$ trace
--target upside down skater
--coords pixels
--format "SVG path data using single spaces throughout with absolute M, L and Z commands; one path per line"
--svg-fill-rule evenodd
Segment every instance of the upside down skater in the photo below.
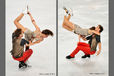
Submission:
M 64 7 L 64 9 L 65 11 L 68 16 L 65 15 L 64 17 L 63 24 L 62 23 L 63 28 L 64 28 L 69 31 L 73 31 L 76 35 L 77 34 L 85 36 L 92 35 L 94 33 L 98 35 L 99 35 L 101 34 L 97 31 L 101 28 L 103 27 L 100 25 L 99 25 L 96 27 L 91 27 L 88 29 L 83 28 L 76 24 L 70 21 L 70 19 L 72 15 L 72 11 L 68 10 Z

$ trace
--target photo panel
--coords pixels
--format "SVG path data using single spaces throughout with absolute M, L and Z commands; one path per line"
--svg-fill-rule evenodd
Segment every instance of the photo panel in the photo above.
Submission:
M 56 0 L 6 0 L 5 5 L 6 9 L 5 24 L 6 24 L 5 29 L 5 37 L 6 35 L 5 42 L 6 40 L 5 47 L 5 55 L 6 61 L 5 59 L 6 65 L 6 76 L 43 76 L 47 75 L 49 76 L 51 75 L 56 76 Z M 20 32 L 21 30 L 21 34 Z M 29 45 L 29 49 L 28 47 Z
M 109 16 L 109 0 L 82 0 L 58 0 L 58 76 L 92 76 L 97 75 L 104 76 L 108 76 L 109 68 L 108 70 L 109 62 L 109 18 L 108 20 Z M 101 30 L 103 31 L 100 31 Z M 88 37 L 90 38 L 87 38 Z

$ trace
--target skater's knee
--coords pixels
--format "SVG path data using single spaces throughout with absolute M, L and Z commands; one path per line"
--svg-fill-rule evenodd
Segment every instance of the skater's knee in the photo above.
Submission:
M 65 24 L 63 22 L 62 27 L 66 29 L 67 29 Z
M 31 50 L 30 48 L 29 51 L 32 55 L 33 51 L 32 48 Z
M 18 19 L 15 19 L 14 22 L 15 25 L 18 25 L 19 21 Z
M 64 19 L 66 19 L 66 16 L 64 16 Z
M 63 22 L 62 26 L 64 27 L 65 26 Z
M 14 21 L 14 24 L 17 24 L 18 22 L 18 20 L 16 18 Z
M 66 26 L 66 20 L 64 20 L 62 25 L 65 26 Z

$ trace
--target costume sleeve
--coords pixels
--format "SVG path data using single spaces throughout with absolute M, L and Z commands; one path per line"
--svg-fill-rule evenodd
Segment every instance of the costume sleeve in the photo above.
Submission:
M 15 34 L 13 32 L 12 34 L 12 39 L 16 38 L 15 37 Z
M 85 38 L 88 40 L 92 38 L 92 35 L 89 36 Z
M 97 34 L 96 39 L 98 43 L 101 42 L 100 37 L 100 35 L 98 35 Z
M 24 39 L 22 39 L 20 45 L 23 46 L 27 43 L 28 44 L 30 43 Z

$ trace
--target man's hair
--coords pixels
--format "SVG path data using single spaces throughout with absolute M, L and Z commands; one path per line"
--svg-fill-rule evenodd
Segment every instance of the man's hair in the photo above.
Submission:
M 98 25 L 100 29 L 99 33 L 100 31 L 100 33 L 104 30 L 103 26 L 99 25 Z
M 16 29 L 16 31 L 14 33 L 15 37 L 19 37 L 22 32 L 22 30 L 20 29 Z
M 53 32 L 47 29 L 43 30 L 42 33 L 46 35 L 50 35 L 53 36 Z
M 90 27 L 92 28 L 88 28 L 91 30 L 95 30 L 95 26 Z

